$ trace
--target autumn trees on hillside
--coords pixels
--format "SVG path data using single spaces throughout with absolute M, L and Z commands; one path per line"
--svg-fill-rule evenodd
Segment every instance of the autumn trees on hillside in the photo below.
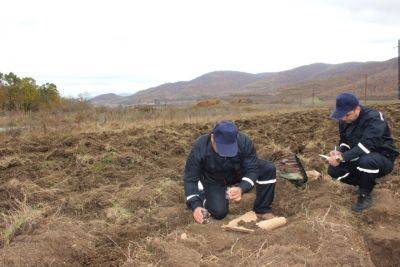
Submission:
M 0 109 L 3 110 L 14 111 L 12 110 L 26 111 L 37 110 L 41 108 L 52 108 L 60 102 L 60 96 L 56 85 L 52 83 L 46 83 L 39 86 L 34 79 L 27 77 L 20 78 L 13 73 L 6 74 L 0 73 Z

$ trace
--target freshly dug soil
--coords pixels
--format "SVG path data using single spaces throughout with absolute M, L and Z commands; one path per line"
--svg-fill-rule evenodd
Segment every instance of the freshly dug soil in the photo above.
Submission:
M 310 181 L 304 190 L 297 189 L 293 184 L 281 179 L 277 180 L 274 214 L 288 218 L 288 224 L 269 232 L 258 230 L 251 234 L 222 231 L 221 225 L 253 208 L 254 190 L 245 196 L 240 204 L 231 204 L 229 216 L 220 222 L 214 220 L 205 225 L 195 224 L 190 211 L 186 209 L 182 178 L 184 163 L 194 141 L 199 135 L 210 131 L 214 125 L 182 124 L 161 127 L 135 128 L 120 131 L 88 133 L 72 135 L 32 137 L 27 140 L 17 136 L 7 138 L 0 146 L 0 214 L 4 214 L 0 222 L 0 230 L 3 234 L 10 223 L 9 217 L 24 217 L 16 212 L 16 203 L 23 203 L 37 213 L 34 220 L 28 220 L 9 238 L 9 243 L 1 242 L 0 266 L 137 266 L 151 264 L 165 266 L 206 266 L 259 265 L 290 266 L 294 265 L 323 266 L 339 265 L 356 266 L 400 266 L 400 210 L 399 206 L 400 190 L 399 162 L 391 174 L 381 180 L 374 192 L 374 207 L 358 215 L 350 210 L 351 204 L 357 199 L 356 188 L 332 181 L 326 174 L 327 164 L 317 155 L 332 150 L 338 139 L 337 124 L 329 119 L 329 111 L 321 109 L 292 113 L 277 114 L 236 121 L 239 129 L 247 133 L 255 143 L 259 157 L 276 162 L 295 153 L 299 153 L 308 170 L 314 169 L 323 174 L 322 179 Z M 394 137 L 399 138 L 400 104 L 377 107 L 389 122 Z

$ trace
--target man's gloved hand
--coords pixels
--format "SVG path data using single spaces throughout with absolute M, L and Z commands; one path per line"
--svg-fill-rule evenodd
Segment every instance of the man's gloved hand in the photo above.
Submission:
M 239 187 L 231 187 L 227 193 L 229 197 L 229 199 L 234 201 L 235 202 L 240 202 L 242 198 L 242 189 Z

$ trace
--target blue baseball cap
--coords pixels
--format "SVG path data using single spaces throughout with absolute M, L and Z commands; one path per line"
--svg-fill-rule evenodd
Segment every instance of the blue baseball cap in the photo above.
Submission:
M 226 157 L 233 157 L 237 155 L 238 151 L 238 146 L 237 139 L 238 129 L 235 124 L 231 121 L 220 121 L 214 128 L 212 132 L 215 140 L 217 149 L 217 153 L 221 156 Z
M 359 102 L 358 98 L 354 94 L 348 93 L 343 93 L 339 95 L 338 95 L 336 99 L 336 107 L 335 111 L 331 114 L 331 118 L 338 120 L 340 120 L 344 118 L 348 112 L 352 111 L 353 110 L 358 106 L 359 106 Z

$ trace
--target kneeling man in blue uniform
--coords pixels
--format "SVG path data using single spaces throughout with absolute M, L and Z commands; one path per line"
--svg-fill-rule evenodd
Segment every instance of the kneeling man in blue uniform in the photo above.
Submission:
M 204 218 L 204 214 L 209 214 L 216 220 L 222 219 L 228 214 L 229 208 L 229 200 L 239 202 L 242 198 L 242 194 L 249 191 L 256 185 L 256 198 L 254 204 L 254 212 L 262 219 L 269 219 L 273 217 L 271 210 L 271 205 L 273 201 L 276 178 L 276 169 L 273 163 L 258 158 L 253 143 L 249 137 L 243 133 L 239 132 L 235 124 L 230 121 L 221 121 L 216 125 L 211 133 L 200 136 L 195 142 L 186 162 L 184 174 L 184 186 L 186 197 L 186 204 L 193 212 L 194 220 L 198 223 L 203 223 Z
M 382 113 L 376 110 L 359 105 L 359 99 L 354 95 L 349 93 L 343 93 L 336 98 L 336 110 L 332 113 L 331 117 L 339 121 L 339 132 L 340 136 L 339 147 L 339 151 L 334 150 L 330 152 L 328 173 L 332 178 L 351 185 L 358 186 L 358 199 L 356 203 L 352 205 L 352 209 L 357 212 L 365 210 L 372 206 L 372 191 L 376 183 L 376 179 L 389 174 L 393 169 L 395 159 L 398 157 L 399 153 L 394 143 L 389 126 Z

